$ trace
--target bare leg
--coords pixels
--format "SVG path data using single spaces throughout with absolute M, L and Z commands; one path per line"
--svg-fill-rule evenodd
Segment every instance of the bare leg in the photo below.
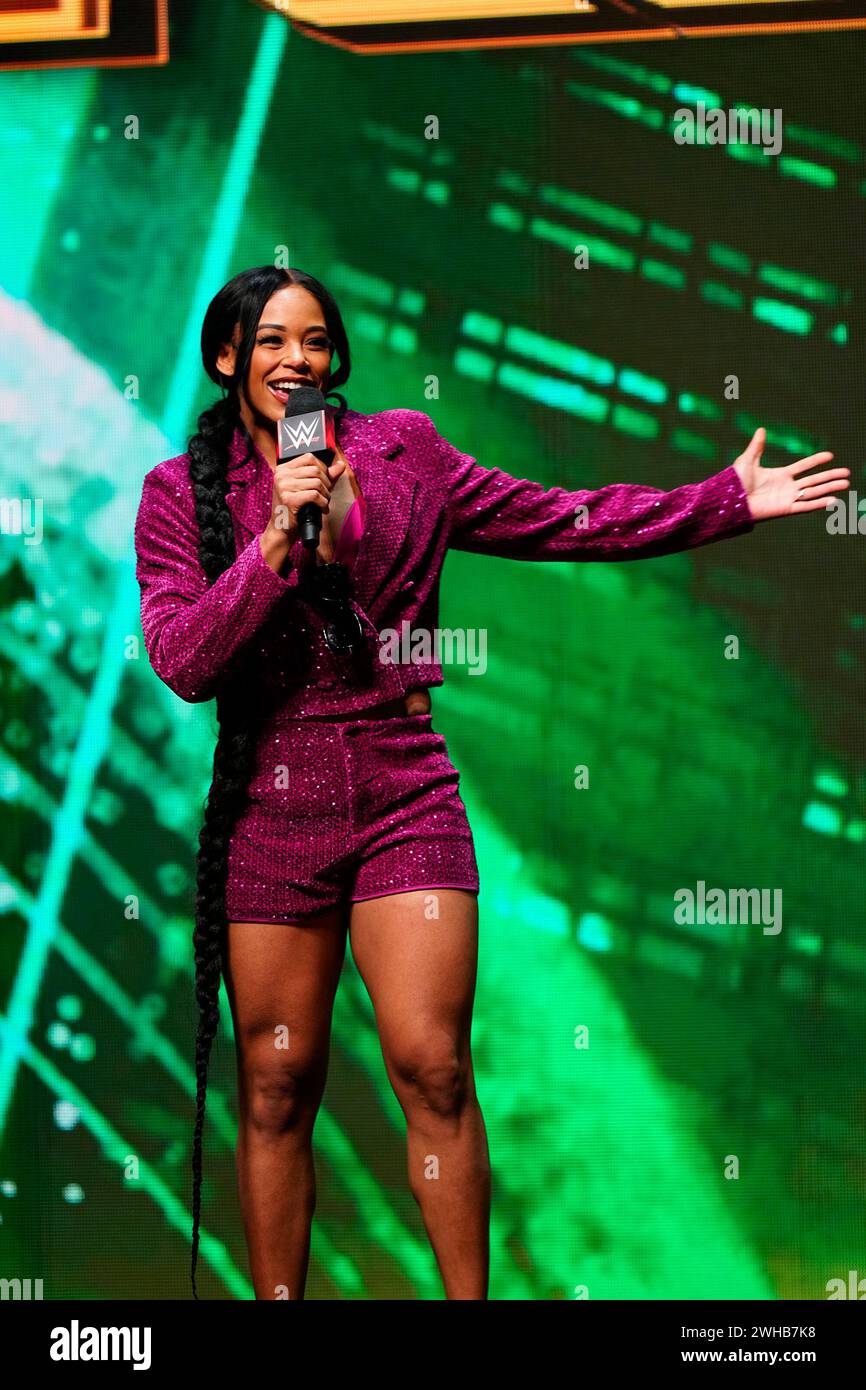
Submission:
M 349 923 L 352 953 L 374 1007 L 386 1071 L 406 1117 L 409 1183 L 420 1210 L 441 1273 L 447 1299 L 482 1300 L 487 1299 L 489 1265 L 490 1162 L 485 1127 L 476 1094 L 470 1047 L 470 1029 L 476 977 L 478 920 L 476 895 L 459 890 L 433 889 L 386 896 L 353 904 Z
M 345 953 L 346 929 L 345 908 L 317 916 L 303 925 L 252 923 L 229 924 L 226 986 L 233 1014 L 238 1070 L 239 1126 L 236 1154 L 239 1197 L 256 1299 L 303 1299 L 309 1256 L 311 1222 L 315 1205 L 315 1175 L 312 1150 L 312 1131 L 327 1076 L 333 1002 Z

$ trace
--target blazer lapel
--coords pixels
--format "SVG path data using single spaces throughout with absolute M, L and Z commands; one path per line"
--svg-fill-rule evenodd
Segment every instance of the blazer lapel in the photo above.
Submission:
M 348 409 L 338 431 L 337 440 L 353 467 L 366 504 L 365 527 L 351 574 L 357 603 L 366 612 L 381 590 L 405 540 L 409 526 L 417 479 L 394 462 L 405 448 L 395 427 L 378 415 L 365 415 Z M 267 460 L 242 430 L 237 429 L 230 447 L 229 484 L 226 501 L 232 514 L 238 552 L 265 529 L 271 510 L 273 475 Z M 305 551 L 301 541 L 297 541 L 290 552 L 292 561 L 298 565 Z
M 229 486 L 226 496 L 226 502 L 232 515 L 238 552 L 246 547 L 255 535 L 260 534 L 267 524 L 271 508 L 272 474 L 267 461 L 242 429 L 237 428 L 231 443 L 228 473 Z
M 352 574 L 356 601 L 368 614 L 386 582 L 407 536 L 418 479 L 402 469 L 399 458 L 405 447 L 395 427 L 377 416 L 364 416 L 349 412 L 338 440 L 354 470 L 366 503 L 365 524 Z

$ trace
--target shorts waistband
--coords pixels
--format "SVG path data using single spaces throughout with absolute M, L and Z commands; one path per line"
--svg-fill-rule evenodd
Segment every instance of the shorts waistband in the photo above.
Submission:
M 387 719 L 432 719 L 431 711 L 410 714 L 406 709 L 404 697 L 397 697 L 372 707 L 355 711 L 349 710 L 331 714 L 330 713 L 296 716 L 290 722 L 309 723 L 352 723 L 360 721 L 381 721 Z

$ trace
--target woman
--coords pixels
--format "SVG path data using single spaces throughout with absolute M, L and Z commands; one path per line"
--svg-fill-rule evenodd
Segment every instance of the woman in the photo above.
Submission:
M 350 349 L 338 307 L 325 286 L 304 272 L 264 266 L 236 275 L 212 300 L 201 331 L 204 368 L 227 395 L 202 413 L 186 454 L 157 464 L 146 476 L 135 532 L 145 645 L 156 673 L 186 701 L 217 699 L 219 733 L 198 855 L 194 942 L 199 1023 L 196 1041 L 197 1109 L 193 1153 L 193 1292 L 199 1239 L 202 1144 L 208 1060 L 217 1028 L 220 972 L 224 972 L 236 1037 L 240 1114 L 237 1161 L 241 1205 L 256 1298 L 303 1298 L 315 1195 L 311 1137 L 326 1077 L 332 1007 L 349 931 L 353 956 L 373 1002 L 387 1072 L 406 1116 L 409 1177 L 450 1300 L 487 1297 L 490 1170 L 485 1130 L 474 1087 L 469 1038 L 477 959 L 477 868 L 469 824 L 444 740 L 433 728 L 427 686 L 442 684 L 436 634 L 440 572 L 448 547 L 527 560 L 623 560 L 670 553 L 751 531 L 756 521 L 828 507 L 830 493 L 847 487 L 848 468 L 802 475 L 833 458 L 826 451 L 772 471 L 759 466 L 766 435 L 759 429 L 736 462 L 707 480 L 668 491 L 626 484 L 573 493 L 484 468 L 444 439 L 424 412 L 397 409 L 366 416 L 352 410 L 335 389 L 350 377 Z M 311 453 L 276 466 L 276 425 L 296 384 L 330 394 L 337 450 L 329 468 Z M 298 511 L 311 502 L 323 513 L 319 550 L 310 552 L 299 538 Z M 423 639 L 398 661 L 383 634 L 407 632 Z

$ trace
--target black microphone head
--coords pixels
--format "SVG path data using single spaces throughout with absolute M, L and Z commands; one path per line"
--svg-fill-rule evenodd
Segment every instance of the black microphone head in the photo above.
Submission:
M 317 411 L 325 410 L 325 402 L 323 394 L 318 388 L 311 386 L 301 386 L 290 391 L 285 410 L 285 418 Z

